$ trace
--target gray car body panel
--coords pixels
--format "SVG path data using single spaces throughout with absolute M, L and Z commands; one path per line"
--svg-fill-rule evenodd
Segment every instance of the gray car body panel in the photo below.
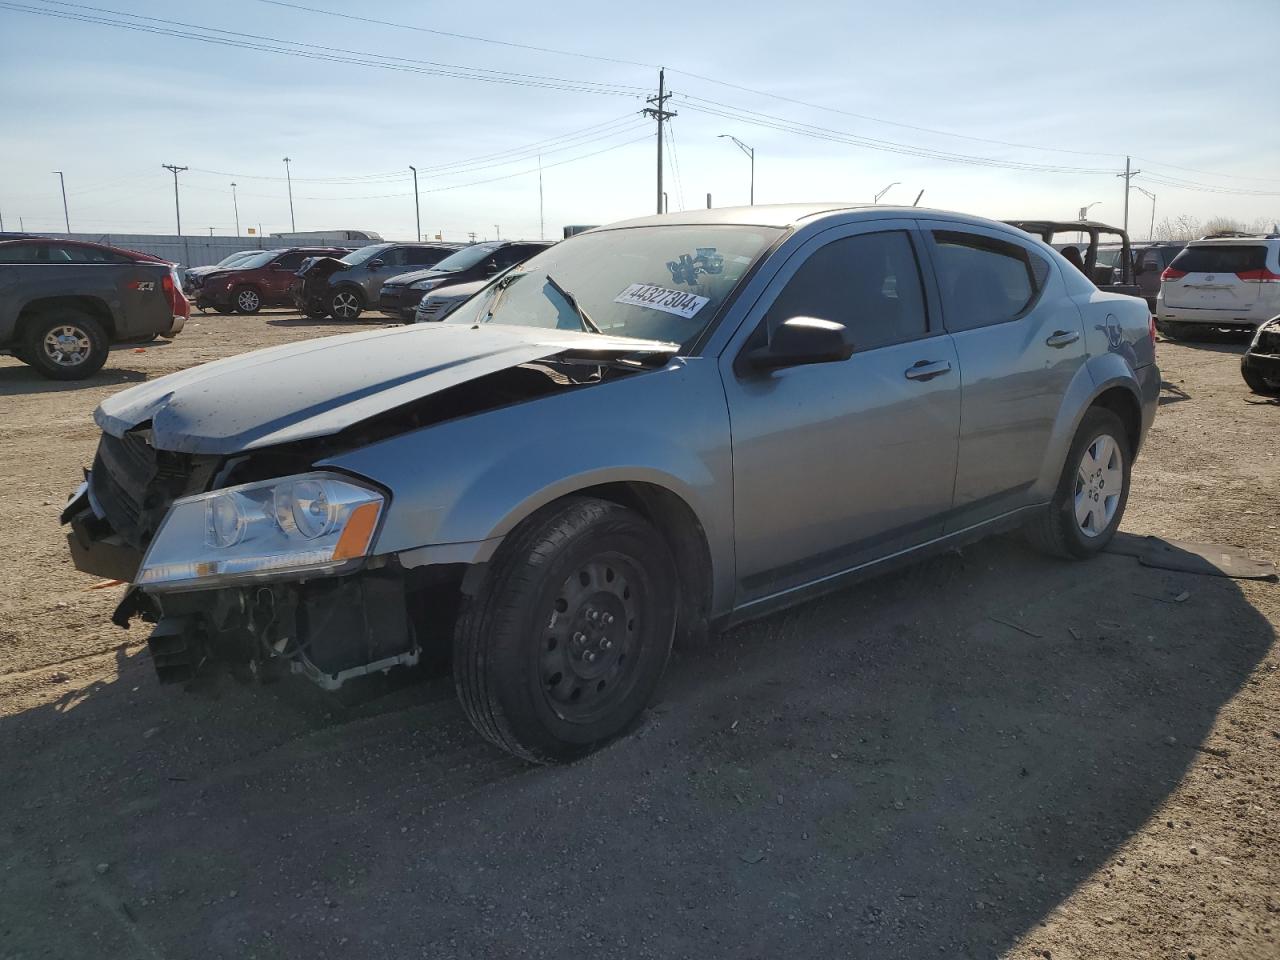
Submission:
M 997 523 L 1049 501 L 1080 419 L 1091 402 L 1107 389 L 1125 389 L 1140 403 L 1144 428 L 1154 415 L 1159 383 L 1142 300 L 1101 293 L 1051 248 L 1012 227 L 963 215 L 909 208 L 815 205 L 698 211 L 624 222 L 600 231 L 680 223 L 744 223 L 789 228 L 731 295 L 701 341 L 660 367 L 415 429 L 328 458 L 320 464 L 368 477 L 390 491 L 390 503 L 374 547 L 377 554 L 398 554 L 405 565 L 484 562 L 516 524 L 549 501 L 592 487 L 623 482 L 658 485 L 685 501 L 705 534 L 712 564 L 712 616 L 765 605 L 774 598 Z M 563 350 L 644 346 L 582 333 L 444 322 L 291 345 L 207 365 L 120 393 L 99 408 L 98 423 L 115 434 L 150 420 L 156 446 L 193 452 L 230 453 L 330 434 L 449 386 Z M 846 360 L 739 379 L 733 362 L 775 294 L 808 252 L 830 239 L 876 229 L 909 230 L 920 256 L 931 320 L 927 337 L 859 353 Z M 953 333 L 929 260 L 928 222 L 1000 237 L 1036 250 L 1051 266 L 1044 293 L 1023 318 L 976 330 Z M 806 498 L 806 529 L 787 533 L 785 557 L 770 557 L 770 525 L 796 498 Z M 952 362 L 954 370 L 916 392 L 897 380 L 918 359 Z M 807 430 L 794 416 L 814 399 L 782 394 L 805 381 L 822 391 L 820 423 Z M 839 476 L 807 484 L 804 473 L 823 469 L 832 443 L 844 443 Z M 1062 329 L 1082 334 L 1065 353 L 1043 351 L 1044 336 Z M 907 503 L 895 500 L 894 470 L 906 475 L 934 472 L 927 483 L 905 485 Z M 881 456 L 887 468 L 858 487 L 861 455 Z M 996 491 L 984 463 L 1004 460 L 1015 465 L 1003 488 Z M 865 379 L 840 407 L 840 368 Z M 982 336 L 1003 347 L 1007 368 L 983 356 Z M 964 390 L 977 386 L 970 420 L 966 426 Z M 945 490 L 965 478 L 960 500 Z M 929 434 L 907 437 L 903 425 Z
M 0 347 L 10 346 L 18 336 L 18 321 L 24 311 L 50 298 L 66 303 L 78 300 L 92 305 L 111 316 L 108 335 L 113 342 L 126 341 L 150 334 L 165 334 L 175 330 L 175 316 L 161 285 L 172 269 L 167 263 L 138 262 L 127 264 L 105 263 L 0 263 Z
M 475 328 L 461 325 L 418 325 L 321 339 L 269 349 L 209 363 L 131 388 L 103 401 L 94 416 L 102 430 L 115 436 L 150 421 L 153 445 L 161 449 L 198 454 L 228 454 L 330 435 L 370 418 L 477 377 L 571 349 L 625 354 L 643 350 L 674 351 L 674 346 L 577 332 L 514 327 Z

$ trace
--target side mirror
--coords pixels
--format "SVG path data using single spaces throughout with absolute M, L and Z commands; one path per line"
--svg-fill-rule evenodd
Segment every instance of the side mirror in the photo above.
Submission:
M 384 261 L 381 259 L 373 259 L 368 264 L 369 269 L 372 271 L 377 271 L 384 265 Z
M 794 317 L 785 321 L 773 331 L 768 344 L 749 353 L 747 359 L 751 366 L 759 370 L 769 370 L 802 365 L 847 360 L 852 354 L 855 346 L 847 340 L 847 328 L 841 323 L 810 317 Z

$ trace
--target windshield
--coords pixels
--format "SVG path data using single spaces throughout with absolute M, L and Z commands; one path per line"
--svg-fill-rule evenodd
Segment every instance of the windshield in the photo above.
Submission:
M 391 247 L 391 243 L 383 243 L 360 248 L 341 258 L 341 262 L 350 265 L 360 265 L 376 257 Z
M 256 254 L 253 252 L 240 251 L 232 254 L 226 257 L 222 260 L 218 262 L 217 266 L 227 266 L 249 258 Z
M 278 255 L 278 251 L 263 251 L 263 252 L 251 255 L 235 265 L 241 269 L 256 269 L 264 266 Z
M 446 323 L 493 323 L 573 330 L 593 330 L 615 336 L 675 342 L 687 347 L 698 337 L 751 266 L 784 231 L 778 228 L 736 225 L 664 225 L 583 234 L 562 242 L 529 260 L 459 308 Z
M 429 269 L 442 272 L 454 272 L 467 269 L 481 262 L 487 256 L 501 248 L 502 244 L 494 243 L 482 243 L 466 247 L 441 260 Z

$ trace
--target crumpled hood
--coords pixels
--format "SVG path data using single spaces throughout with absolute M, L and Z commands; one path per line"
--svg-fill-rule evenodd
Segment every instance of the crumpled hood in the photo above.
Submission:
M 433 324 L 372 331 L 294 343 L 208 363 L 124 390 L 103 402 L 94 413 L 100 429 L 116 437 L 150 420 L 153 445 L 158 449 L 201 454 L 225 454 L 332 434 L 371 417 L 464 382 L 507 368 L 569 351 L 606 357 L 642 353 L 676 353 L 677 345 L 574 331 L 495 325 Z

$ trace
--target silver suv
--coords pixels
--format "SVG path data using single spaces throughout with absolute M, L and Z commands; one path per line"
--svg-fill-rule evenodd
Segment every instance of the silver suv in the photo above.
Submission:
M 1144 302 L 1101 292 L 1050 247 L 1013 227 L 973 217 L 925 210 L 826 205 L 721 209 L 633 220 L 571 238 L 496 279 L 444 321 L 293 344 L 197 367 L 115 394 L 95 414 L 104 434 L 88 481 L 64 511 L 72 553 L 81 569 L 133 582 L 114 619 L 153 621 L 150 649 L 161 679 L 182 681 L 217 659 L 259 676 L 285 669 L 330 687 L 450 648 L 459 699 L 478 730 L 497 745 L 532 761 L 570 760 L 627 729 L 654 693 L 676 635 L 701 635 L 996 531 L 1025 526 L 1034 542 L 1061 556 L 1083 558 L 1102 550 L 1122 520 L 1133 460 L 1154 418 L 1160 379 Z

